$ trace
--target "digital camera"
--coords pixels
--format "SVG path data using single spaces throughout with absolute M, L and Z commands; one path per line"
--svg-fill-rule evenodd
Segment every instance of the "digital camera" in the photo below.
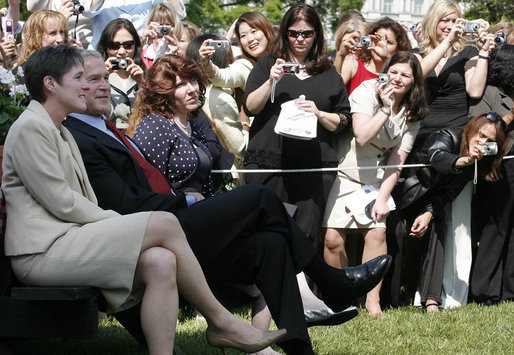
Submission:
M 5 40 L 14 40 L 14 36 L 13 21 L 12 19 L 2 18 L 3 23 L 4 33 Z
M 507 38 L 503 31 L 502 33 L 501 31 L 499 32 L 498 32 L 494 40 L 497 47 L 498 46 L 502 46 L 506 44 L 507 42 Z
M 74 15 L 76 15 L 80 14 L 84 12 L 84 7 L 80 2 L 80 0 L 71 0 L 73 4 L 74 8 Z
M 172 33 L 172 27 L 169 25 L 157 25 L 157 35 L 158 37 L 162 37 L 166 35 L 171 35 Z
M 282 66 L 284 73 L 289 74 L 298 74 L 300 71 L 300 67 L 299 63 L 289 62 L 285 62 L 287 63 L 283 63 Z
M 211 40 L 209 43 L 210 46 L 214 47 L 215 50 L 228 50 L 229 46 L 229 42 L 226 40 Z
M 390 75 L 385 73 L 380 73 L 378 79 L 379 84 L 385 83 L 386 85 L 386 87 L 389 83 L 390 79 Z
M 372 44 L 372 40 L 370 36 L 364 36 L 356 38 L 356 46 L 362 48 L 366 47 L 370 47 Z
M 476 33 L 479 31 L 480 27 L 480 26 L 477 22 L 467 21 L 465 23 L 465 33 Z
M 498 147 L 496 142 L 487 142 L 484 144 L 480 145 L 480 148 L 482 152 L 482 155 L 485 156 L 496 155 L 498 152 Z
M 407 28 L 408 31 L 411 32 L 415 32 L 416 30 L 416 24 L 413 22 L 408 21 L 406 24 Z
M 128 66 L 128 61 L 124 59 L 113 59 L 109 62 L 111 62 L 111 66 L 113 70 L 120 70 L 118 69 L 125 70 Z

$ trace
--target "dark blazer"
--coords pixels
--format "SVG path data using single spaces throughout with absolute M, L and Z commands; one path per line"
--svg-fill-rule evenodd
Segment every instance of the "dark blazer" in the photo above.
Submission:
M 72 134 L 78 145 L 86 167 L 90 181 L 94 188 L 100 206 L 105 209 L 112 209 L 122 214 L 157 210 L 175 212 L 179 209 L 187 207 L 186 199 L 184 194 L 170 195 L 160 194 L 152 192 L 151 188 L 142 170 L 130 152 L 115 139 L 79 120 L 72 117 L 67 117 L 65 125 Z

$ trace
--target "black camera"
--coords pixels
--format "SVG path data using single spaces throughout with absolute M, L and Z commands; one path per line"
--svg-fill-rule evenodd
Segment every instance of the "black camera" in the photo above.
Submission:
M 494 40 L 497 47 L 502 46 L 506 44 L 507 44 L 507 37 L 504 33 L 504 32 L 499 31 L 501 32 L 498 32 Z
M 479 31 L 480 27 L 480 26 L 477 22 L 467 21 L 465 23 L 465 33 L 476 33 Z
M 370 36 L 364 36 L 356 38 L 356 46 L 359 47 L 363 48 L 366 47 L 370 47 L 372 44 L 372 40 Z
M 74 14 L 76 15 L 80 14 L 84 12 L 84 7 L 80 2 L 80 0 L 71 0 L 73 4 L 74 8 Z
M 109 62 L 111 62 L 111 66 L 113 70 L 120 70 L 118 69 L 125 70 L 128 66 L 128 61 L 124 59 L 113 59 Z
M 158 37 L 162 37 L 166 35 L 171 35 L 172 33 L 172 27 L 169 25 L 158 25 L 157 28 L 157 35 Z

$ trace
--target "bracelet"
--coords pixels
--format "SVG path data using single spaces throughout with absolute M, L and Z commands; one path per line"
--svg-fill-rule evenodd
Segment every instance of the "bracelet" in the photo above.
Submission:
M 482 59 L 489 60 L 490 57 L 485 55 L 480 55 L 479 53 L 478 57 Z
M 384 109 L 384 107 L 381 107 L 379 110 L 383 113 L 388 116 L 392 113 L 391 112 L 390 110 L 389 112 Z

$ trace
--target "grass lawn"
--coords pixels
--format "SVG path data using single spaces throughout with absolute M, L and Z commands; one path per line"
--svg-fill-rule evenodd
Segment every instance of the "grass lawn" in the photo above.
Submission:
M 316 354 L 361 354 L 365 353 L 386 354 L 506 354 L 514 354 L 514 301 L 490 307 L 480 306 L 473 304 L 456 309 L 443 311 L 436 314 L 427 314 L 414 307 L 403 307 L 399 309 L 389 309 L 385 311 L 386 317 L 382 319 L 369 317 L 364 310 L 353 320 L 340 326 L 311 328 L 309 331 Z M 109 319 L 101 325 L 99 338 L 92 340 L 64 340 L 58 339 L 26 340 L 14 340 L 7 343 L 15 354 L 142 354 L 146 353 L 116 321 Z M 206 325 L 205 321 L 185 320 L 178 326 L 176 342 L 185 354 L 222 354 L 219 350 L 209 347 L 204 336 Z M 241 312 L 240 316 L 248 318 L 248 312 Z M 238 351 L 228 351 L 237 355 Z

